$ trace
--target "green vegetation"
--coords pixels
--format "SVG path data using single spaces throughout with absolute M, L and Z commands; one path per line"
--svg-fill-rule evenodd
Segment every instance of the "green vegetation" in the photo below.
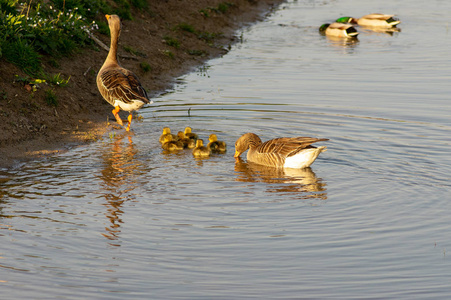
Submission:
M 207 44 L 212 44 L 213 40 L 219 37 L 223 36 L 223 33 L 214 33 L 198 31 L 191 25 L 186 23 L 182 23 L 175 26 L 174 30 L 181 30 L 192 33 L 196 35 L 198 39 L 204 40 Z M 165 40 L 168 45 L 170 45 L 168 41 L 165 36 Z M 193 54 L 189 53 L 192 55 L 196 55 L 198 54 Z
M 198 38 L 205 41 L 207 44 L 211 44 L 213 41 L 215 39 L 224 35 L 221 33 L 216 33 L 204 32 L 200 32 L 198 33 L 197 34 Z
M 225 2 L 221 2 L 223 3 L 219 3 L 217 7 L 208 7 L 200 10 L 199 12 L 206 17 L 210 17 L 211 12 L 212 13 L 223 14 L 227 13 L 230 7 L 234 6 L 234 4 L 233 3 Z
M 136 56 L 146 57 L 147 55 L 145 53 L 141 52 L 138 50 L 137 50 L 130 46 L 124 46 L 123 49 L 127 52 L 132 54 Z
M 70 9 L 63 11 L 41 1 L 35 4 L 31 1 L 28 3 L 23 3 L 17 4 L 18 0 L 2 0 L 0 8 L 0 43 L 2 46 L 1 54 L 3 58 L 15 64 L 19 67 L 26 73 L 30 75 L 36 75 L 42 72 L 41 61 L 41 55 L 47 55 L 58 57 L 68 55 L 76 51 L 77 49 L 91 43 L 86 30 L 92 30 L 96 23 L 89 23 L 86 18 L 79 13 L 78 8 Z
M 26 0 L 22 3 L 17 0 L 0 0 L 0 57 L 16 65 L 29 75 L 34 77 L 42 74 L 41 59 L 43 54 L 58 58 L 70 55 L 82 48 L 92 44 L 88 34 L 90 31 L 97 30 L 102 33 L 109 33 L 108 26 L 102 15 L 116 13 L 123 19 L 131 19 L 131 6 L 141 9 L 145 9 L 149 6 L 146 0 L 115 0 L 118 8 L 114 9 L 103 0 Z M 51 64 L 55 66 L 59 64 L 53 59 Z M 95 18 L 102 21 L 96 23 Z
M 53 89 L 49 89 L 45 91 L 45 100 L 48 105 L 51 106 L 57 107 L 58 103 L 58 100 L 55 91 Z
M 164 36 L 164 40 L 167 45 L 173 47 L 177 49 L 180 47 L 180 42 L 176 39 L 169 36 Z
M 70 75 L 68 79 L 66 79 L 62 78 L 61 74 L 59 72 L 58 74 L 46 76 L 46 81 L 50 84 L 61 87 L 63 87 L 67 86 L 70 79 Z
M 196 33 L 196 31 L 192 25 L 185 23 L 180 23 L 180 24 L 176 26 L 174 30 L 180 30 L 192 33 Z
M 206 51 L 202 50 L 189 50 L 186 52 L 190 55 L 197 56 L 205 56 L 209 54 Z
M 145 62 L 141 62 L 140 65 L 141 69 L 145 72 L 147 73 L 147 72 L 151 71 L 151 67 L 149 63 Z
M 174 53 L 169 50 L 160 50 L 161 53 L 166 56 L 172 59 L 175 57 Z

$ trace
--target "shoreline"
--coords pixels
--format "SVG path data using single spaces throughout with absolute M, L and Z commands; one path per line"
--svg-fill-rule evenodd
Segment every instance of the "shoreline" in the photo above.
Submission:
M 5 134 L 0 139 L 0 169 L 9 169 L 33 159 L 37 159 L 67 151 L 74 146 L 92 142 L 101 138 L 116 125 L 108 124 L 108 120 L 114 119 L 111 113 L 112 107 L 101 96 L 95 83 L 95 78 L 108 53 L 103 49 L 97 48 L 95 43 L 94 49 L 84 49 L 78 54 L 61 59 L 57 67 L 49 63 L 44 66 L 47 73 L 60 74 L 71 80 L 66 88 L 56 88 L 55 92 L 58 97 L 58 105 L 54 108 L 45 103 L 45 84 L 33 92 L 27 91 L 21 83 L 16 81 L 17 75 L 23 73 L 14 66 L 0 59 L 0 66 L 4 71 L 0 76 L 0 89 L 4 99 L 0 101 L 0 130 Z M 225 2 L 214 0 L 200 0 L 193 4 L 190 0 L 170 1 L 163 3 L 149 3 L 149 12 L 136 14 L 134 21 L 122 21 L 123 27 L 119 42 L 119 57 L 127 57 L 119 60 L 122 66 L 133 71 L 140 79 L 151 99 L 174 86 L 176 78 L 193 71 L 197 67 L 212 59 L 227 54 L 229 46 L 239 41 L 235 33 L 240 29 L 262 20 L 283 2 L 283 0 L 234 0 L 228 1 L 230 9 L 226 12 L 218 12 L 211 8 Z M 109 46 L 109 37 L 95 34 L 96 38 Z M 182 24 L 189 24 L 193 30 L 180 30 Z M 142 63 L 150 66 L 147 71 L 142 68 Z M 177 41 L 178 45 L 170 44 L 170 40 Z M 205 13 L 199 13 L 206 8 L 210 9 Z

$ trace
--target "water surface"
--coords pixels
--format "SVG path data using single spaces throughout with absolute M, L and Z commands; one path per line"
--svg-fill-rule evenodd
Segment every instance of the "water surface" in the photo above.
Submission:
M 451 38 L 448 18 L 451 2 L 436 0 L 427 3 L 411 0 L 403 4 L 391 1 L 287 1 L 266 20 L 237 33 L 244 38 L 225 56 L 180 79 L 173 91 L 154 99 L 155 104 L 140 111 L 142 122 L 133 123 L 133 136 L 116 129 L 96 143 L 74 148 L 66 153 L 31 162 L 0 173 L 0 284 L 2 293 L 10 299 L 297 299 L 445 299 L 451 295 L 451 276 L 450 171 L 451 87 L 449 79 Z M 275 170 L 233 160 L 234 142 L 241 134 L 251 131 L 265 140 L 282 136 L 311 136 L 329 138 L 328 148 L 309 169 L 301 170 Z M 362 30 L 356 42 L 332 40 L 318 34 L 318 26 L 344 15 L 359 16 L 373 12 L 396 13 L 401 19 L 400 32 L 385 33 Z M 228 143 L 228 153 L 195 160 L 189 151 L 172 154 L 163 153 L 158 141 L 162 128 L 168 125 L 175 133 L 188 125 L 205 140 L 213 132 Z

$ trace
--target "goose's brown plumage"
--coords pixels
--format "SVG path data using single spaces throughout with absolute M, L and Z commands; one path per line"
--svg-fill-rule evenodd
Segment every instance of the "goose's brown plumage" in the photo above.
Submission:
M 117 113 L 121 110 L 129 111 L 127 131 L 129 131 L 132 118 L 131 112 L 139 109 L 145 104 L 150 103 L 147 93 L 134 73 L 120 66 L 117 60 L 117 48 L 121 27 L 120 18 L 116 15 L 106 15 L 111 33 L 111 41 L 109 53 L 104 63 L 97 76 L 97 86 L 101 94 L 105 100 L 115 107 L 112 112 L 116 119 L 118 124 L 123 125 L 123 122 Z
M 235 146 L 236 151 L 234 157 L 237 158 L 244 152 L 249 149 L 247 156 L 247 160 L 258 164 L 274 167 L 305 168 L 310 166 L 321 152 L 326 151 L 326 147 L 322 146 L 317 148 L 310 145 L 320 141 L 326 141 L 329 139 L 323 139 L 308 137 L 295 137 L 291 138 L 285 137 L 273 139 L 262 143 L 261 139 L 254 133 L 247 133 L 243 135 L 236 141 Z

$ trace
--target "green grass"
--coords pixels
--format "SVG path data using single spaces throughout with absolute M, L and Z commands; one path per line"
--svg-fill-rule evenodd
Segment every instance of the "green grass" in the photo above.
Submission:
M 146 54 L 137 50 L 130 46 L 124 46 L 123 49 L 127 52 L 132 54 L 136 56 L 146 57 Z
M 221 2 L 223 3 L 219 3 L 217 7 L 208 7 L 200 10 L 199 13 L 208 18 L 209 16 L 210 18 L 211 13 L 222 14 L 223 14 L 227 13 L 231 6 L 232 8 L 234 5 L 233 3 L 225 2 Z
M 38 53 L 28 41 L 20 39 L 15 40 L 9 40 L 4 42 L 2 46 L 2 54 L 5 59 L 10 62 L 14 64 L 24 71 L 27 75 L 34 75 L 42 72 L 41 57 Z
M 58 105 L 58 100 L 55 91 L 52 89 L 47 89 L 45 92 L 45 99 L 46 103 L 50 106 L 57 107 Z
M 160 50 L 161 53 L 166 56 L 172 59 L 176 57 L 175 56 L 174 53 L 169 50 Z
M 189 50 L 186 52 L 190 55 L 195 56 L 205 56 L 209 54 L 206 51 L 202 50 Z
M 43 55 L 52 57 L 50 64 L 54 66 L 58 65 L 56 59 L 77 53 L 82 48 L 93 45 L 87 31 L 99 30 L 99 32 L 105 34 L 109 33 L 108 25 L 104 17 L 105 14 L 117 14 L 123 19 L 132 19 L 131 11 L 133 7 L 139 10 L 148 10 L 148 0 L 113 0 L 118 4 L 116 8 L 112 8 L 106 0 L 28 0 L 24 1 L 14 0 L 0 0 L 0 58 L 4 59 L 15 64 L 27 74 L 36 76 L 42 72 L 41 60 Z M 94 19 L 101 20 L 98 24 Z
M 151 67 L 150 64 L 149 64 L 146 62 L 142 62 L 140 63 L 140 67 L 144 72 L 148 73 L 147 72 L 151 71 Z
M 45 76 L 48 83 L 53 85 L 56 86 L 63 87 L 67 86 L 70 79 L 70 75 L 68 79 L 64 79 L 59 72 L 58 74 L 50 75 Z
M 191 25 L 186 23 L 181 23 L 177 25 L 175 29 L 178 30 L 176 29 L 192 33 L 196 33 L 196 32 L 195 28 Z
M 180 48 L 180 42 L 176 39 L 170 36 L 164 36 L 163 38 L 166 44 L 169 46 L 173 47 L 177 49 Z

